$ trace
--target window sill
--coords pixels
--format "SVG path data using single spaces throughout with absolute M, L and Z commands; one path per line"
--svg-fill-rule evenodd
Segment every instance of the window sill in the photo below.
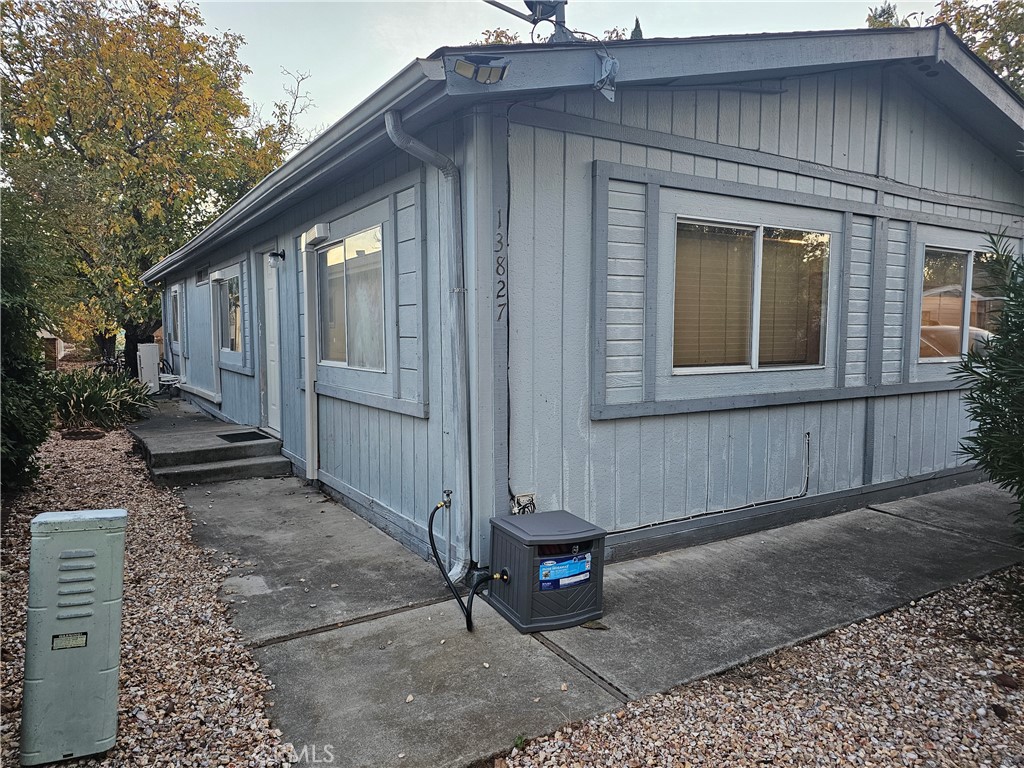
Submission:
M 795 365 L 782 367 L 778 366 L 753 368 L 749 367 L 725 366 L 709 366 L 705 368 L 673 368 L 672 376 L 696 376 L 714 374 L 751 374 L 774 373 L 783 373 L 797 371 L 824 370 L 826 366 L 822 365 Z
M 779 406 L 924 393 L 960 390 L 964 385 L 952 377 L 944 377 L 898 384 L 868 385 L 853 387 L 833 387 L 798 389 L 752 394 L 717 394 L 712 396 L 683 399 L 667 399 L 630 403 L 614 403 L 590 406 L 590 418 L 595 421 L 731 410 L 743 410 Z
M 368 368 L 353 366 L 343 362 L 330 360 L 319 360 L 317 364 L 320 366 L 342 370 L 356 371 L 373 374 L 379 374 L 383 375 L 387 372 L 383 369 Z
M 221 404 L 222 400 L 220 394 L 216 393 L 194 385 L 189 384 L 185 381 L 179 381 L 178 388 L 191 394 L 197 395 L 217 405 Z
M 237 374 L 249 376 L 254 376 L 255 372 L 253 367 L 243 365 L 221 360 L 218 364 L 219 368 Z

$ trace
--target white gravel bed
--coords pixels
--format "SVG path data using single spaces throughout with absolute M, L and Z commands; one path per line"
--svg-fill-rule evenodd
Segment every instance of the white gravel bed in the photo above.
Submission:
M 128 511 L 117 746 L 104 756 L 61 765 L 141 766 L 285 766 L 291 752 L 269 720 L 263 693 L 273 687 L 227 620 L 226 610 L 215 594 L 228 569 L 192 543 L 187 509 L 175 492 L 152 485 L 143 461 L 133 453 L 133 438 L 121 429 L 96 440 L 65 440 L 54 434 L 41 449 L 42 474 L 33 490 L 13 500 L 2 542 L 2 653 L 2 723 L 0 727 L 0 764 L 17 766 L 24 655 L 25 610 L 28 582 L 29 522 L 32 516 L 45 511 L 125 507 Z
M 798 647 L 787 649 L 723 674 L 627 704 L 620 709 L 527 743 L 494 765 L 511 768 L 602 766 L 983 766 L 1024 767 L 1024 674 L 1024 568 L 1017 567 L 944 591 L 884 615 L 855 624 Z

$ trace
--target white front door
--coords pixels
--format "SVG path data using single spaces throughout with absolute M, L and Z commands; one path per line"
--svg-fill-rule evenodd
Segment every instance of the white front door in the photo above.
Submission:
M 279 325 L 278 269 L 269 266 L 269 259 L 261 257 L 264 267 L 265 300 L 264 305 L 265 315 L 264 324 L 266 374 L 265 411 L 267 428 L 280 434 L 281 426 L 281 391 Z

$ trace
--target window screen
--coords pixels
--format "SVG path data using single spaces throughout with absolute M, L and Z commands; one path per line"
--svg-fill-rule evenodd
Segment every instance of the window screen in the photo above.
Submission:
M 382 227 L 378 226 L 350 236 L 340 243 L 322 252 L 319 258 L 320 327 L 321 359 L 364 369 L 383 371 L 385 366 Z

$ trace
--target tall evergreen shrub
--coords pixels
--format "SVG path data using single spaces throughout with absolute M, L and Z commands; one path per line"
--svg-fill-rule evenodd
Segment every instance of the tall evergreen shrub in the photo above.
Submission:
M 52 408 L 48 379 L 43 371 L 38 331 L 46 325 L 45 313 L 41 305 L 36 271 L 37 255 L 33 250 L 31 227 L 15 194 L 4 194 L 0 237 L 0 364 L 0 482 L 4 494 L 16 490 L 31 482 L 37 471 L 34 458 L 37 448 L 46 438 L 50 427 Z
M 996 284 L 1002 286 L 1003 306 L 997 317 L 996 329 L 988 344 L 972 349 L 958 365 L 958 376 L 968 387 L 964 396 L 968 412 L 976 425 L 974 431 L 960 443 L 963 452 L 984 470 L 993 482 L 1013 495 L 1017 503 L 1014 516 L 1018 530 L 1024 535 L 1024 264 L 1005 235 L 989 235 L 990 248 L 994 255 L 992 271 Z

